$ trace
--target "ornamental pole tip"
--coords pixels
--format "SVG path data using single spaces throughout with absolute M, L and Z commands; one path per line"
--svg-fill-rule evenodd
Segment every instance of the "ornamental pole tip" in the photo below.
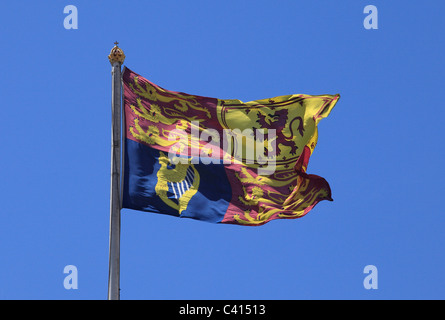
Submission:
M 109 53 L 108 57 L 110 62 L 113 66 L 113 63 L 117 62 L 121 64 L 123 64 L 123 63 L 125 59 L 125 55 L 122 49 L 118 47 L 119 42 L 118 44 L 117 40 L 114 44 L 116 45 L 111 49 L 110 55 Z

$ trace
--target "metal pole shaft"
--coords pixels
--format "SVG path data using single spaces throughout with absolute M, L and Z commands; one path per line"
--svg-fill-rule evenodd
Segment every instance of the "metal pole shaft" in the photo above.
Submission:
M 109 253 L 109 267 L 108 290 L 108 300 L 120 300 L 120 228 L 121 222 L 120 211 L 121 207 L 120 202 L 120 177 L 121 155 L 121 68 L 122 62 L 110 60 L 112 67 L 112 139 L 111 162 L 111 175 L 110 198 L 110 224 Z

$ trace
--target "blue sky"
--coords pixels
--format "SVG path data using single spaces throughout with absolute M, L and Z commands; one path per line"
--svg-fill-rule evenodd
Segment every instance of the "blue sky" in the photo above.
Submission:
M 107 56 L 116 39 L 126 54 L 126 66 L 166 89 L 225 99 L 255 100 L 293 93 L 342 95 L 328 118 L 319 124 L 319 142 L 309 164 L 308 172 L 325 177 L 332 188 L 334 202 L 323 202 L 302 219 L 273 221 L 259 228 L 219 225 L 122 209 L 121 268 L 121 299 L 445 299 L 445 280 L 443 187 L 444 131 L 443 76 L 445 72 L 443 29 L 445 4 L 437 1 L 412 2 L 394 1 L 111 1 L 104 4 L 99 1 L 35 1 L 5 2 L 0 6 L 1 117 L 0 197 L 2 204 L 0 230 L 0 299 L 107 299 L 111 126 L 111 69 Z M 365 30 L 363 7 L 371 4 L 378 8 L 378 30 Z M 65 5 L 75 5 L 78 10 L 78 30 L 66 30 L 63 25 Z M 365 265 L 375 265 L 378 270 L 378 290 L 368 290 L 363 287 Z M 64 266 L 75 265 L 78 270 L 78 290 L 64 288 Z

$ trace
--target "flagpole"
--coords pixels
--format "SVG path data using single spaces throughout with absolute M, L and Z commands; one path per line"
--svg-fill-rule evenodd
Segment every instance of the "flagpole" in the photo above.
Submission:
M 120 212 L 121 208 L 120 193 L 120 177 L 121 155 L 121 87 L 121 67 L 125 58 L 123 51 L 119 47 L 116 41 L 115 45 L 112 49 L 108 57 L 112 67 L 112 129 L 111 162 L 110 208 L 110 223 L 109 246 L 109 267 L 108 290 L 108 300 L 120 300 L 120 225 L 121 221 Z

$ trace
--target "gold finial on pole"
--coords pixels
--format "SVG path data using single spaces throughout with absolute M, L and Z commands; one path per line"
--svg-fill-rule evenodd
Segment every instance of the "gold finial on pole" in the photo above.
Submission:
M 113 63 L 117 62 L 122 65 L 125 59 L 125 55 L 122 49 L 118 47 L 119 42 L 118 44 L 117 40 L 114 44 L 116 45 L 111 49 L 110 55 L 109 53 L 108 57 L 110 62 L 113 66 Z

